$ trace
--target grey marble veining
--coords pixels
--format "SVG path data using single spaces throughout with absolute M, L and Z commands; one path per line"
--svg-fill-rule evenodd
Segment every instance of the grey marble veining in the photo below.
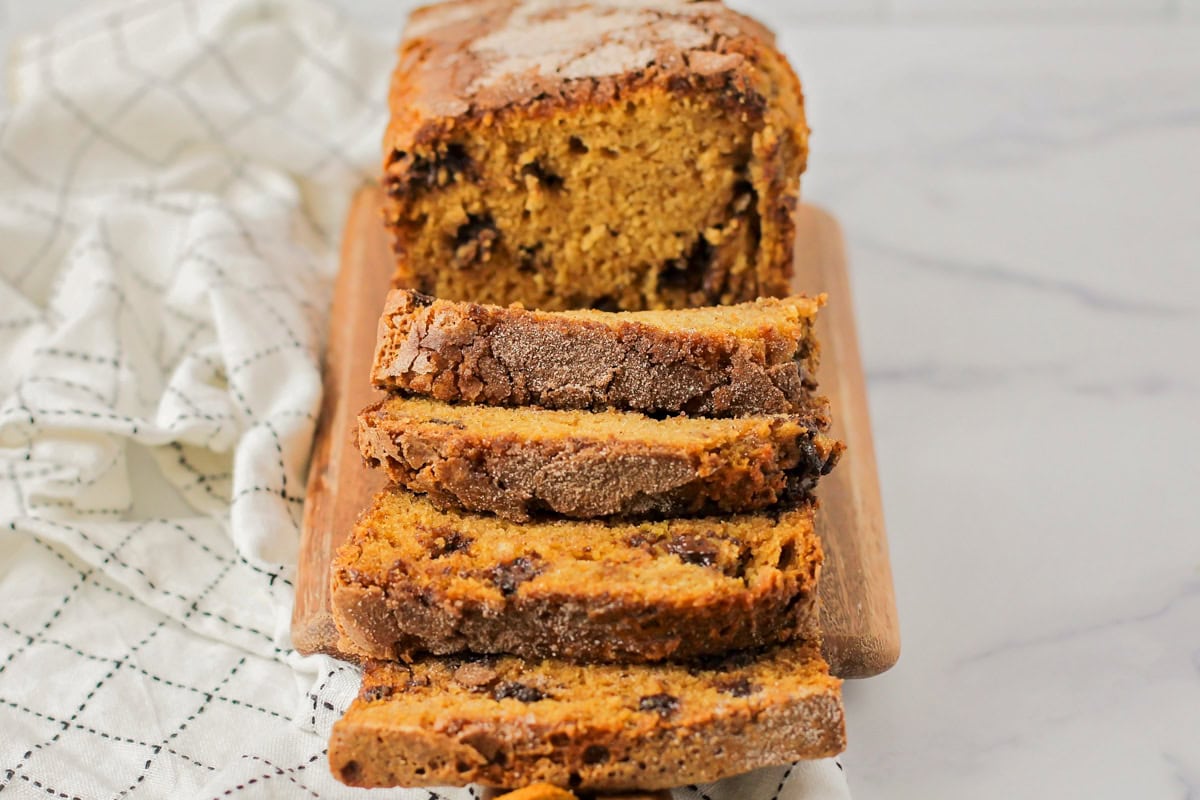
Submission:
M 858 798 L 1194 797 L 1200 774 L 1200 428 L 1200 97 L 1200 56 L 1195 29 L 1104 25 L 984 28 L 950 25 L 891 29 L 788 29 L 781 38 L 805 80 L 815 132 L 805 197 L 834 211 L 847 233 L 902 623 L 904 651 L 896 669 L 879 678 L 847 686 L 852 786 Z

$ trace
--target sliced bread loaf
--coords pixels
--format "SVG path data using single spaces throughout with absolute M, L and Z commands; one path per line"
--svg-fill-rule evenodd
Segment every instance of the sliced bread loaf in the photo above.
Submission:
M 360 696 L 334 727 L 328 753 L 333 774 L 347 784 L 366 787 L 482 784 L 489 786 L 517 786 L 539 781 L 579 790 L 649 790 L 711 781 L 764 766 L 835 755 L 845 747 L 840 681 L 831 677 L 815 640 L 729 654 L 690 664 L 623 665 L 605 664 L 580 665 L 558 660 L 526 661 L 516 657 L 422 658 L 408 664 L 376 662 L 366 668 Z
M 776 415 L 724 419 L 671 417 L 658 421 L 632 411 L 564 411 L 447 404 L 439 401 L 393 395 L 366 408 L 358 417 L 357 444 L 369 464 L 385 468 L 392 481 L 426 495 L 440 507 L 493 512 L 518 522 L 544 511 L 581 519 L 619 515 L 671 516 L 754 511 L 772 506 L 784 498 L 803 498 L 835 464 L 845 446 L 819 432 L 820 423 L 812 417 Z
M 391 291 L 381 318 L 372 378 L 378 388 L 432 396 L 440 400 L 499 405 L 538 405 L 550 408 L 634 410 L 656 415 L 682 413 L 700 416 L 788 413 L 803 414 L 810 407 L 819 350 L 812 327 L 824 297 L 765 298 L 737 305 L 665 311 L 609 312 L 590 310 L 547 312 L 436 299 L 406 289 Z
M 792 639 L 816 616 L 816 584 L 822 553 L 814 530 L 811 504 L 764 514 L 626 522 L 556 520 L 517 524 L 494 516 L 439 509 L 423 497 L 393 487 L 380 493 L 335 557 L 332 570 L 332 609 L 347 650 L 378 659 L 424 651 L 442 654 L 466 651 L 605 661 L 647 661 L 698 656 Z

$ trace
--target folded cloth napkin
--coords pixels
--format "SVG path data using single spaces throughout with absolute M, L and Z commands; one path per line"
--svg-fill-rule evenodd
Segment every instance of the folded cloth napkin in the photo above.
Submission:
M 0 123 L 0 655 L 0 785 L 12 797 L 102 797 L 353 796 L 330 777 L 323 752 L 330 727 L 357 691 L 357 669 L 325 657 L 299 657 L 288 637 L 306 465 L 321 390 L 319 366 L 341 219 L 354 187 L 375 169 L 395 30 L 365 37 L 329 7 L 267 0 L 126 0 L 93 7 L 16 48 L 10 91 L 13 106 Z M 839 768 L 830 761 L 761 772 L 717 785 L 680 790 L 677 796 L 704 798 L 847 798 Z M 476 798 L 473 790 L 397 790 L 372 796 L 408 798 Z

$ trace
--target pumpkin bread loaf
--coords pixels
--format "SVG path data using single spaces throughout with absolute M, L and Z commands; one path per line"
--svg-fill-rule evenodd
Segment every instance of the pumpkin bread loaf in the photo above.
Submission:
M 840 682 L 829 675 L 817 641 L 809 637 L 802 642 L 728 654 L 689 664 L 670 663 L 649 665 L 579 664 L 557 660 L 524 660 L 511 656 L 419 659 L 409 664 L 377 662 L 366 667 L 360 696 L 334 727 L 328 753 L 333 774 L 349 785 L 369 787 L 483 784 L 489 786 L 517 786 L 540 781 L 581 790 L 649 790 L 711 781 L 760 767 L 837 754 L 845 744 Z
M 358 416 L 357 443 L 367 463 L 384 469 L 395 483 L 428 496 L 438 507 L 491 512 L 521 522 L 542 511 L 582 519 L 621 515 L 673 516 L 754 511 L 773 506 L 785 498 L 804 498 L 835 464 L 845 446 L 819 432 L 817 421 L 799 416 L 773 415 L 724 419 L 672 417 L 657 421 L 636 412 L 555 410 L 464 405 L 393 395 L 368 407 Z
M 391 116 L 384 139 L 385 220 L 393 235 L 399 284 L 439 296 L 545 309 L 592 307 L 629 310 L 728 303 L 786 294 L 791 270 L 794 208 L 808 151 L 801 85 L 764 26 L 717 3 L 679 0 L 453 0 L 413 11 L 405 31 L 389 97 Z
M 517 524 L 494 516 L 439 510 L 425 498 L 396 488 L 382 490 L 336 555 L 332 567 L 332 610 L 346 651 L 372 658 L 394 658 L 417 652 L 513 653 L 522 656 L 629 662 L 688 658 L 795 638 L 816 617 L 816 583 L 822 555 L 810 504 L 765 514 L 625 522 L 557 520 Z
M 819 348 L 814 335 L 815 316 L 825 297 L 764 298 L 739 305 L 663 311 L 611 312 L 588 310 L 545 312 L 431 298 L 406 289 L 390 292 L 380 323 L 372 379 L 378 388 L 432 396 L 441 400 L 497 405 L 537 405 L 557 409 L 610 408 L 639 411 L 653 415 L 683 413 L 691 415 L 724 417 L 750 414 L 811 413 Z

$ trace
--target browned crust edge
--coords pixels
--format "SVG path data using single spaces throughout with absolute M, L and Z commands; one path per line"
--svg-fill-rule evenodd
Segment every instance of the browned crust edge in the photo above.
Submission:
M 677 516 L 748 512 L 765 509 L 785 498 L 804 498 L 838 461 L 845 445 L 818 433 L 816 423 L 786 418 L 767 419 L 741 439 L 687 447 L 663 443 L 638 447 L 584 434 L 550 440 L 532 439 L 498 431 L 463 430 L 449 423 L 388 418 L 383 400 L 363 410 L 357 419 L 356 444 L 369 466 L 384 469 L 391 480 L 412 491 L 427 495 L 438 507 L 493 513 L 521 523 L 544 511 L 579 519 L 613 516 Z
M 434 729 L 405 725 L 402 719 L 385 724 L 359 719 L 363 704 L 360 700 L 334 726 L 328 752 L 332 774 L 348 786 L 370 787 L 480 784 L 497 788 L 541 781 L 582 790 L 651 790 L 716 780 L 761 767 L 836 755 L 845 748 L 844 718 L 837 679 L 825 678 L 821 687 L 804 698 L 751 710 L 714 708 L 703 726 L 686 728 L 666 724 L 634 733 L 598 727 L 580 719 L 569 731 L 536 723 L 499 727 L 453 723 Z M 484 741 L 507 752 L 504 765 L 497 764 L 476 746 Z M 604 748 L 609 755 L 604 763 L 593 763 L 595 748 Z
M 813 315 L 799 320 L 800 336 L 794 340 L 767 329 L 759 339 L 747 341 L 734 336 L 683 330 L 671 331 L 617 317 L 608 322 L 566 317 L 523 309 L 434 299 L 409 289 L 390 292 L 381 320 L 371 378 L 377 387 L 432 396 L 440 400 L 505 405 L 533 405 L 561 409 L 611 409 L 712 416 L 812 413 L 818 354 Z
M 365 658 L 393 659 L 416 651 L 444 655 L 464 652 L 513 654 L 528 658 L 554 657 L 585 662 L 652 662 L 667 659 L 688 659 L 782 642 L 798 637 L 817 620 L 818 602 L 814 577 L 810 572 L 793 588 L 778 587 L 701 606 L 665 605 L 650 608 L 616 598 L 595 601 L 601 606 L 584 608 L 579 597 L 546 595 L 526 600 L 515 598 L 498 610 L 478 603 L 452 604 L 409 586 L 393 585 L 384 588 L 335 580 L 332 593 L 333 615 L 348 651 Z
M 699 605 L 692 601 L 664 601 L 648 606 L 641 600 L 604 592 L 566 593 L 550 591 L 501 595 L 500 600 L 448 599 L 432 586 L 421 586 L 407 579 L 405 570 L 390 570 L 385 574 L 359 569 L 357 533 L 336 553 L 331 570 L 331 610 L 341 638 L 340 646 L 353 655 L 390 660 L 422 652 L 444 655 L 464 652 L 513 654 L 528 658 L 553 657 L 577 661 L 633 663 L 688 659 L 794 640 L 816 622 L 819 599 L 817 588 L 823 555 L 819 539 L 812 528 L 796 537 L 801 550 L 792 554 L 790 562 L 737 593 L 711 599 Z

